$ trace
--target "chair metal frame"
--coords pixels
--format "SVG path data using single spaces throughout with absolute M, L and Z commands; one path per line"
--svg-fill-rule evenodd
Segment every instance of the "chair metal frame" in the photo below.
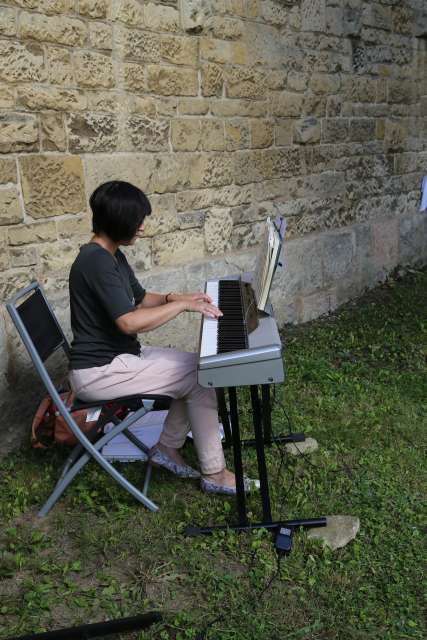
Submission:
M 151 511 L 156 511 L 160 508 L 147 496 L 152 467 L 148 454 L 149 449 L 128 429 L 147 413 L 152 410 L 169 408 L 171 398 L 167 396 L 143 394 L 90 402 L 83 402 L 76 399 L 71 408 L 67 408 L 55 386 L 45 366 L 44 362 L 56 351 L 62 348 L 69 359 L 70 346 L 51 306 L 46 297 L 42 287 L 38 282 L 33 282 L 18 292 L 6 303 L 6 307 L 40 378 L 62 417 L 77 440 L 77 444 L 72 450 L 66 461 L 53 491 L 38 513 L 40 517 L 45 516 L 50 510 L 74 478 L 89 460 L 93 459 L 122 487 Z M 126 479 L 102 454 L 102 447 L 120 433 L 124 434 L 131 442 L 147 455 L 147 465 L 142 492 Z M 72 416 L 73 411 L 84 408 L 102 407 L 113 402 L 120 406 L 135 407 L 135 403 L 140 405 L 135 412 L 127 416 L 120 422 L 113 418 L 114 427 L 99 438 L 96 442 L 92 442 L 80 429 Z M 19 311 L 22 303 L 35 295 L 41 296 L 41 300 L 54 323 L 58 332 L 58 339 L 46 353 L 40 354 Z

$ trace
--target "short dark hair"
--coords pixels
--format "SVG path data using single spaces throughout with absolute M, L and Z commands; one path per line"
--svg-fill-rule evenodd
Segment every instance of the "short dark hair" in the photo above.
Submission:
M 126 242 L 131 240 L 136 234 L 145 217 L 151 214 L 151 206 L 147 197 L 140 189 L 125 181 L 110 181 L 100 185 L 92 194 L 89 202 L 93 213 L 92 222 L 93 232 L 97 234 L 102 232 L 115 242 Z

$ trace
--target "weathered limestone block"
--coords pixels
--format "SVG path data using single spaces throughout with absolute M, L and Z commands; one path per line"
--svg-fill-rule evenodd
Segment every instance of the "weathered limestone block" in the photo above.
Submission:
M 158 35 L 150 32 L 122 27 L 117 27 L 115 30 L 115 48 L 119 56 L 123 58 L 131 58 L 145 62 L 159 62 L 161 58 L 160 53 L 160 49 L 161 41 Z
M 13 246 L 27 244 L 31 243 L 52 242 L 56 240 L 57 238 L 55 222 L 51 221 L 45 221 L 47 222 L 42 222 L 13 227 L 8 230 L 9 245 Z
M 74 54 L 75 70 L 77 83 L 85 87 L 114 87 L 114 78 L 112 61 L 109 56 L 98 53 L 87 51 L 79 51 Z
M 35 247 L 27 247 L 23 248 L 12 248 L 9 250 L 9 254 L 12 267 L 21 267 L 33 265 L 37 264 L 37 251 Z
M 46 112 L 48 113 L 42 113 L 40 117 L 42 149 L 46 151 L 66 151 L 66 136 L 63 115 L 58 113 Z
M 231 100 L 225 99 L 213 99 L 211 102 L 211 115 L 219 117 L 264 117 L 268 110 L 268 105 L 266 101 L 256 100 L 257 101 L 235 99 Z
M 317 94 L 334 94 L 339 92 L 341 82 L 339 74 L 314 73 L 311 78 L 309 85 L 312 91 Z
M 17 178 L 16 161 L 13 159 L 0 158 L 0 184 L 15 183 L 17 182 Z
M 176 231 L 173 233 L 153 237 L 153 263 L 158 266 L 173 265 L 188 262 L 189 259 L 196 259 L 201 258 L 204 254 L 204 236 L 203 232 L 197 229 L 188 229 L 184 231 Z
M 191 157 L 190 163 L 190 182 L 192 188 L 220 186 L 233 183 L 233 159 L 230 154 L 222 153 L 206 153 L 204 154 L 196 154 Z
M 417 214 L 414 216 L 407 216 L 399 221 L 399 264 L 406 265 L 418 265 L 423 263 L 425 259 L 427 250 L 427 243 L 425 230 L 426 228 L 425 219 L 421 216 Z
M 392 28 L 393 32 L 404 34 L 411 34 L 412 13 L 410 7 L 400 6 L 393 6 L 391 10 L 392 12 Z
M 289 12 L 289 7 L 283 5 L 275 0 L 266 0 L 260 3 L 260 14 L 263 20 L 268 23 L 279 26 L 284 26 L 287 24 Z
M 120 149 L 124 151 L 132 150 L 143 151 L 165 151 L 169 149 L 169 121 L 162 119 L 155 119 L 140 115 L 132 115 L 125 120 L 123 134 L 120 145 Z
M 0 225 L 12 224 L 16 224 L 23 221 L 23 213 L 16 188 L 6 188 L 4 189 L 0 189 Z
M 20 167 L 22 188 L 25 207 L 28 214 L 35 218 L 41 218 L 68 213 L 78 213 L 84 210 L 86 205 L 85 200 L 83 169 L 81 159 L 76 156 L 40 156 L 23 157 L 19 159 Z
M 339 117 L 342 113 L 341 114 L 342 108 L 342 100 L 341 96 L 328 96 L 326 104 L 326 112 L 325 114 L 327 118 Z
M 302 0 L 301 8 L 302 22 L 302 31 L 325 31 L 326 27 L 326 15 L 325 0 Z
M 179 229 L 202 228 L 204 224 L 206 213 L 205 211 L 198 211 L 194 212 L 190 212 L 182 213 L 177 214 L 177 224 Z
M 323 545 L 335 550 L 346 546 L 349 542 L 355 538 L 360 528 L 360 521 L 358 517 L 342 515 L 336 516 L 327 516 L 327 527 L 313 528 L 308 531 L 308 538 L 321 540 Z
M 178 225 L 176 213 L 175 196 L 174 194 L 166 194 L 162 195 L 150 195 L 150 203 L 152 207 L 152 214 L 146 218 L 144 222 L 144 236 L 150 237 L 154 235 L 169 233 L 177 229 Z
M 155 99 L 155 102 L 157 111 L 157 115 L 165 117 L 173 118 L 177 116 L 178 99 L 174 97 L 162 97 Z
M 41 82 L 45 80 L 46 76 L 46 70 L 44 64 L 43 48 L 38 44 L 34 43 L 23 44 L 7 40 L 5 41 L 0 41 L 0 79 L 10 82 L 20 82 L 24 81 Z
M 114 6 L 113 4 L 112 18 L 131 26 L 137 26 L 141 27 L 144 23 L 144 15 L 142 3 L 137 0 L 121 0 Z
M 92 18 L 104 18 L 107 16 L 108 4 L 108 0 L 78 0 L 78 10 L 80 14 Z
M 0 85 L 0 109 L 13 109 L 15 106 L 15 96 L 14 89 L 10 87 Z
M 10 264 L 9 249 L 6 242 L 6 236 L 5 229 L 0 229 L 0 272 L 9 269 Z M 2 343 L 2 337 L 4 340 L 4 336 L 1 335 L 2 333 L 0 328 L 0 357 L 4 357 L 5 355 L 2 348 L 4 346 Z
M 134 246 L 125 248 L 126 255 L 134 271 L 141 272 L 149 270 L 152 266 L 152 240 L 148 237 L 143 239 L 139 239 Z
M 89 37 L 91 46 L 96 49 L 107 50 L 111 50 L 113 47 L 113 35 L 112 28 L 110 25 L 100 22 L 89 23 Z
M 48 79 L 51 84 L 58 84 L 68 86 L 74 86 L 74 73 L 72 63 L 71 55 L 69 51 L 62 48 L 51 46 L 46 46 L 46 50 L 48 67 Z
M 201 120 L 201 145 L 203 150 L 208 151 L 220 151 L 225 149 L 224 127 L 224 123 L 221 119 L 209 118 Z
M 87 108 L 87 101 L 86 97 L 83 93 L 73 89 L 51 88 L 26 86 L 18 88 L 17 97 L 17 102 L 19 106 L 23 106 L 33 111 L 37 111 L 45 109 L 63 111 L 80 111 Z
M 280 210 L 275 203 L 269 202 L 252 202 L 249 206 L 247 205 L 233 207 L 231 211 L 232 220 L 234 225 L 244 224 L 250 222 L 255 222 L 260 220 L 264 220 L 269 216 L 277 216 Z
M 137 63 L 122 63 L 119 68 L 119 80 L 123 87 L 131 91 L 140 92 L 146 91 L 147 86 L 145 65 Z
M 161 114 L 161 110 L 157 111 L 156 100 L 132 94 L 132 95 L 127 96 L 128 100 L 128 104 L 125 110 L 131 113 L 135 113 L 144 115 L 148 117 L 155 118 L 158 113 Z M 118 100 L 120 100 L 119 105 L 124 103 L 123 97 L 124 98 L 123 94 L 119 93 L 117 95 Z
M 2 113 L 0 116 L 0 153 L 5 153 L 25 151 L 31 151 L 38 150 L 39 146 L 39 136 L 37 119 L 34 115 L 18 113 Z
M 172 153 L 144 154 L 134 153 L 122 156 L 122 162 L 118 163 L 116 157 L 106 157 L 86 158 L 86 178 L 89 192 L 102 182 L 113 179 L 122 179 L 137 185 L 145 192 L 149 194 L 156 193 L 170 193 L 190 187 L 190 165 L 186 154 Z
M 201 126 L 200 119 L 192 118 L 179 118 L 172 120 L 171 126 L 171 141 L 174 150 L 181 151 L 196 151 L 199 147 L 201 139 Z
M 374 119 L 364 118 L 359 119 L 354 119 L 350 120 L 349 136 L 350 140 L 362 142 L 363 141 L 367 141 L 375 139 L 376 131 L 376 122 Z
M 62 239 L 79 238 L 90 238 L 92 226 L 91 220 L 91 216 L 86 215 L 84 216 L 79 216 L 73 215 L 72 217 L 66 218 L 62 218 L 57 221 L 57 227 L 58 237 Z
M 244 23 L 240 20 L 231 19 L 219 16 L 212 16 L 208 21 L 207 26 L 207 30 L 209 30 L 215 38 L 226 40 L 236 40 L 242 37 L 244 30 Z
M 182 28 L 186 31 L 196 33 L 201 32 L 206 25 L 208 18 L 212 15 L 213 11 L 212 0 L 179 0 L 179 7 L 180 11 Z
M 226 71 L 225 76 L 226 92 L 228 97 L 235 98 L 248 98 L 255 99 L 265 97 L 266 89 L 266 77 L 264 73 L 253 69 L 238 67 L 232 67 Z
M 19 34 L 21 38 L 29 38 L 43 42 L 50 42 L 72 46 L 84 46 L 87 38 L 87 27 L 83 21 L 75 18 L 54 16 L 50 17 L 32 13 L 22 12 L 19 17 Z
M 50 15 L 58 13 L 70 13 L 74 8 L 74 4 L 73 0 L 6 0 L 7 4 L 17 5 L 23 9 L 34 10 L 44 14 Z
M 233 185 L 228 185 L 223 187 L 211 189 L 199 189 L 178 192 L 176 196 L 176 206 L 178 211 L 184 211 L 202 209 L 208 208 L 213 206 L 224 207 L 233 207 L 251 202 L 253 198 L 252 187 L 251 185 L 240 187 Z
M 416 88 L 412 80 L 400 80 L 396 81 L 388 80 L 388 102 L 395 103 L 405 103 L 409 104 L 413 101 L 414 97 L 414 89 Z
M 198 40 L 190 37 L 168 36 L 163 36 L 160 40 L 160 56 L 165 61 L 174 64 L 179 64 L 191 66 L 197 66 L 198 62 Z
M 151 2 L 144 7 L 143 14 L 145 27 L 154 31 L 165 31 L 178 32 L 180 29 L 180 20 L 179 11 L 173 7 L 155 4 Z
M 293 143 L 294 137 L 294 131 L 296 120 L 295 118 L 276 118 L 276 121 L 274 129 L 274 134 L 275 144 L 278 146 L 285 146 Z
M 225 144 L 225 148 L 229 151 L 240 149 L 249 148 L 250 146 L 250 132 L 249 125 L 246 119 L 239 119 L 227 119 L 224 124 Z
M 384 6 L 377 3 L 368 5 L 364 8 L 363 19 L 363 24 L 366 26 L 389 31 L 392 27 L 392 15 L 390 6 Z
M 295 128 L 295 141 L 304 144 L 309 144 L 316 143 L 320 141 L 321 133 L 321 127 L 320 123 L 318 119 L 313 117 L 309 117 L 301 120 L 296 123 Z
M 232 228 L 232 249 L 239 250 L 246 249 L 255 247 L 260 243 L 265 226 L 265 222 L 255 222 L 255 223 L 239 225 Z
M 87 112 L 83 114 L 70 114 L 67 118 L 67 127 L 69 138 L 69 151 L 76 152 L 113 151 L 117 149 L 119 136 L 118 127 L 118 119 L 116 115 L 91 113 Z
M 314 319 L 328 314 L 337 307 L 337 299 L 335 289 L 329 289 L 327 290 L 321 291 L 302 297 L 297 298 L 296 302 L 297 316 L 298 322 L 308 322 Z
M 307 90 L 308 82 L 308 75 L 296 71 L 290 70 L 287 75 L 287 88 L 291 91 L 298 92 Z M 279 89 L 282 87 L 276 87 Z
M 37 279 L 37 274 L 35 271 L 34 267 L 27 267 L 22 270 L 12 272 L 14 273 L 7 272 L 3 274 L 0 274 L 0 300 L 6 300 L 16 293 L 18 291 L 28 285 L 31 280 Z M 0 403 L 4 397 L 4 394 L 0 399 Z M 10 388 L 8 388 L 8 392 L 10 392 Z
M 148 91 L 158 94 L 169 96 L 173 95 L 192 96 L 198 95 L 198 76 L 196 70 L 190 69 L 166 67 L 155 65 L 149 65 L 147 69 L 148 73 L 147 81 Z
M 242 41 L 228 41 L 213 39 L 202 38 L 200 42 L 200 54 L 202 61 L 206 61 L 221 64 L 247 65 L 251 62 L 246 43 Z
M 204 229 L 205 235 L 205 241 L 207 252 L 216 255 L 223 254 L 231 249 L 231 235 L 233 227 L 233 223 L 230 211 L 227 209 L 218 209 L 214 208 L 207 212 L 205 219 Z
M 272 146 L 274 142 L 274 123 L 272 120 L 256 119 L 252 119 L 250 125 L 251 147 L 254 148 L 263 148 Z
M 381 269 L 388 271 L 396 265 L 399 254 L 399 221 L 396 219 L 388 219 L 383 221 L 374 222 L 372 226 L 373 250 L 375 263 Z
M 384 146 L 387 151 L 399 151 L 403 150 L 408 131 L 405 122 L 400 119 L 395 118 L 393 119 L 387 119 L 384 124 Z
M 376 80 L 369 78 L 360 78 L 349 76 L 343 83 L 343 97 L 344 97 L 355 102 L 368 102 L 373 103 L 377 101 L 377 90 L 378 84 Z
M 322 120 L 322 142 L 327 143 L 332 143 L 343 142 L 347 140 L 349 131 L 349 124 L 348 120 L 340 118 L 335 119 L 333 118 L 326 118 Z
M 203 98 L 189 98 L 185 99 L 181 99 L 178 104 L 178 109 L 179 115 L 187 115 L 191 116 L 198 115 L 206 115 L 209 110 L 209 101 Z
M 68 241 L 57 241 L 54 245 L 39 245 L 39 253 L 41 266 L 44 272 L 54 274 L 61 274 L 68 273 L 75 259 L 78 252 L 78 247 L 74 244 Z
M 323 277 L 325 286 L 336 284 L 346 278 L 351 278 L 352 271 L 354 267 L 355 239 L 353 233 L 345 232 L 336 232 L 338 233 L 323 234 L 322 239 Z
M 0 7 L 0 36 L 12 36 L 16 34 L 16 10 L 3 7 Z
M 273 95 L 272 100 L 272 114 L 276 116 L 295 117 L 299 117 L 301 113 L 304 99 L 304 95 L 285 91 L 284 92 Z
M 222 95 L 224 76 L 223 68 L 219 65 L 212 63 L 206 63 L 202 65 L 202 73 L 201 82 L 202 94 L 205 96 L 216 96 L 220 97 Z

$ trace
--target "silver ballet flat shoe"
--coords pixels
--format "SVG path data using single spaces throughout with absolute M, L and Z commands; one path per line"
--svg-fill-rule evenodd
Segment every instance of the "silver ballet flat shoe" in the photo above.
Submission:
M 209 494 L 236 495 L 236 488 L 218 484 L 214 482 L 210 481 L 203 477 L 201 479 L 201 487 L 202 491 Z M 245 493 L 247 493 L 254 490 L 258 490 L 260 486 L 260 482 L 256 479 L 252 479 L 244 478 L 244 489 Z
M 164 468 L 180 478 L 187 478 L 196 479 L 200 478 L 200 473 L 188 465 L 184 464 L 179 464 L 175 462 L 164 453 L 159 450 L 155 445 L 150 451 L 149 456 L 150 462 L 155 466 Z

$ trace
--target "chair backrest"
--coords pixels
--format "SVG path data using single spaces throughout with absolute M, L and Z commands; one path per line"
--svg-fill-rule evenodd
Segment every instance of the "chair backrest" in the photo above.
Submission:
M 69 344 L 59 324 L 52 308 L 47 300 L 40 283 L 35 282 L 19 292 L 10 300 L 6 303 L 6 307 L 32 359 L 34 360 L 34 350 L 43 362 L 54 352 L 62 347 L 68 358 L 70 350 Z

